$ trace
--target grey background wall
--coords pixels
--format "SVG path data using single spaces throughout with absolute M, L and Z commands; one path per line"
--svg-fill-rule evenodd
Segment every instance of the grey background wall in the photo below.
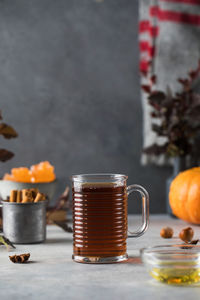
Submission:
M 142 114 L 140 98 L 138 64 L 138 0 L 47 0 L 20 0 L 16 1 L 6 0 L 0 0 L 0 107 L 3 111 L 4 121 L 13 125 L 19 133 L 19 138 L 9 141 L 1 139 L 1 145 L 15 152 L 15 158 L 5 164 L 1 164 L 1 175 L 15 166 L 28 166 L 43 160 L 48 160 L 55 165 L 57 175 L 59 179 L 59 192 L 69 180 L 69 175 L 77 173 L 106 172 L 126 173 L 129 177 L 129 183 L 139 183 L 148 189 L 151 199 L 150 211 L 156 213 L 165 211 L 165 180 L 171 170 L 152 166 L 144 167 L 140 166 L 140 155 L 142 147 Z M 140 212 L 140 202 L 130 200 L 129 212 Z

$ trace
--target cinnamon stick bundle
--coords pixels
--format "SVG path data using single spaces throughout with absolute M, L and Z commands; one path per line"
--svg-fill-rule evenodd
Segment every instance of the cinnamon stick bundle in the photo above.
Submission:
M 35 203 L 42 201 L 45 201 L 46 199 L 46 195 L 42 193 L 41 194 L 37 188 L 33 188 L 31 189 L 15 190 L 11 190 L 9 200 L 9 202 L 24 203 L 36 202 Z

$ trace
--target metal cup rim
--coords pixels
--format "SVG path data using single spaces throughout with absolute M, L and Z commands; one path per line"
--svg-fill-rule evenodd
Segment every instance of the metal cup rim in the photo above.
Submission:
M 46 204 L 48 203 L 48 199 L 45 200 L 36 202 L 24 202 L 26 203 L 19 202 L 21 203 L 15 202 L 11 202 L 6 200 L 2 200 L 1 199 L 0 204 L 13 205 L 35 205 L 43 203 Z

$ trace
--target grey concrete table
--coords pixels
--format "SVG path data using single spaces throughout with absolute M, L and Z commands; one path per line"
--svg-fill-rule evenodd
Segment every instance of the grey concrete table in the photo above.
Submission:
M 139 258 L 139 249 L 143 247 L 159 244 L 176 242 L 176 240 L 164 240 L 159 237 L 160 228 L 166 225 L 172 226 L 177 234 L 186 224 L 180 220 L 172 219 L 164 215 L 158 215 L 150 217 L 150 226 L 148 232 L 142 237 L 128 240 L 128 251 L 130 258 L 127 263 L 103 265 L 93 265 L 81 264 L 73 262 L 71 258 L 72 252 L 72 235 L 63 231 L 59 228 L 55 226 L 48 226 L 46 243 L 34 245 L 18 245 L 16 251 L 9 253 L 2 247 L 0 247 L 0 300 L 5 299 L 38 299 L 72 299 L 113 300 L 146 299 L 150 300 L 163 299 L 169 300 L 174 299 L 185 299 L 189 300 L 194 299 L 200 299 L 200 287 L 179 287 L 169 286 L 156 282 L 149 276 Z M 8 255 L 30 251 L 31 255 L 31 261 L 27 264 L 14 264 L 8 260 Z M 139 223 L 139 216 L 130 216 L 129 221 L 131 229 L 136 228 Z M 200 237 L 200 227 L 195 227 L 196 236 Z

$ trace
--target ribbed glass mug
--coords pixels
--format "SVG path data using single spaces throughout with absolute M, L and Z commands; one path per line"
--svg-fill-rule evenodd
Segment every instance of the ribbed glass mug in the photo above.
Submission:
M 127 245 L 126 243 L 127 237 L 139 237 L 145 232 L 148 226 L 149 218 L 149 197 L 147 191 L 142 187 L 138 185 L 131 185 L 127 187 L 127 176 L 119 174 L 85 174 L 72 176 L 73 211 L 73 254 L 72 258 L 77 262 L 88 263 L 107 263 L 120 262 L 127 259 Z M 130 235 L 128 235 L 127 213 L 128 195 L 134 191 L 139 192 L 142 199 L 142 227 L 135 232 L 129 231 Z

